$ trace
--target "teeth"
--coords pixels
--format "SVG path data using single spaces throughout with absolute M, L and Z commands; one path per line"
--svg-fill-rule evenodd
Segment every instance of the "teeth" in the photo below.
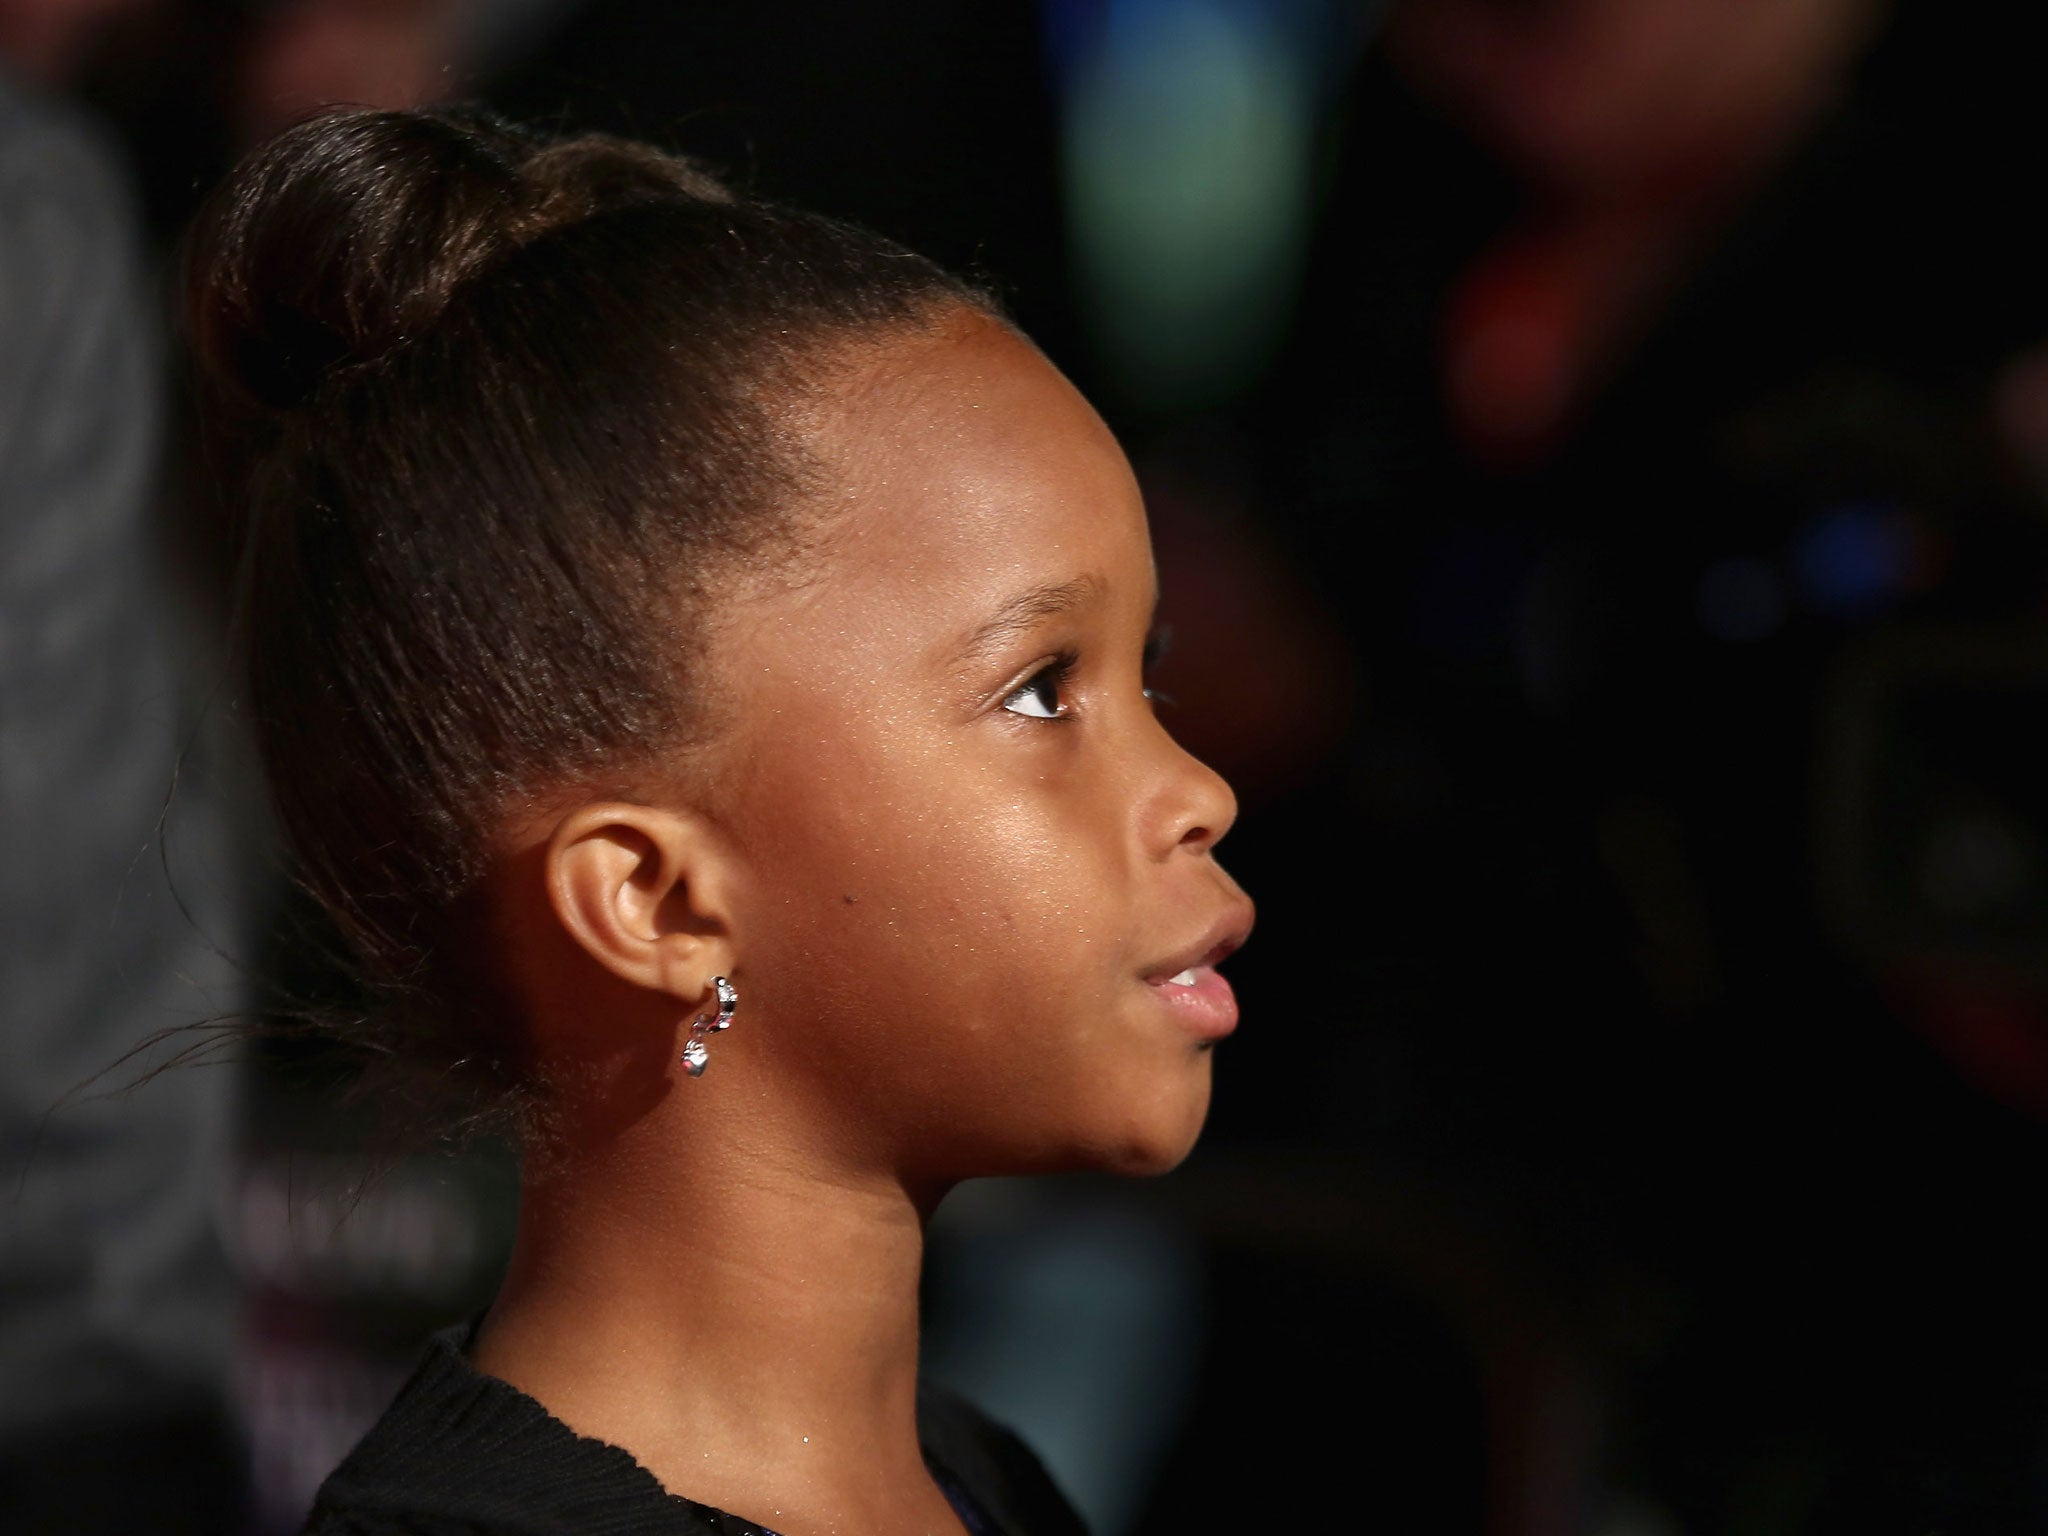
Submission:
M 1196 979 L 1193 968 L 1189 968 L 1168 979 L 1168 984 L 1183 986 L 1192 986 L 1196 984 Z

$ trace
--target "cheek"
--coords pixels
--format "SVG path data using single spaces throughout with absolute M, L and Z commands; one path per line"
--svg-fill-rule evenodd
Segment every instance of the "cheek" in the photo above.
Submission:
M 896 1008 L 945 1004 L 967 1010 L 959 1025 L 972 1029 L 991 997 L 1015 1006 L 1018 984 L 1055 989 L 1087 974 L 1126 943 L 1127 914 L 1112 844 L 1041 784 L 1019 784 L 969 769 L 945 771 L 928 756 L 910 760 L 920 773 L 846 763 L 822 781 L 763 785 L 762 803 L 783 809 L 758 819 L 750 850 L 758 884 L 752 893 L 749 946 L 778 971 L 794 967 L 813 1007 L 864 1014 L 856 998 L 888 993 Z
M 780 1079 L 808 1079 L 831 1112 L 856 1116 L 869 1136 L 892 1124 L 928 1154 L 970 1162 L 1028 1162 L 1031 1150 L 1102 1141 L 1191 1139 L 1206 1098 L 1206 1063 L 1185 1063 L 1132 1030 L 1138 938 L 1136 882 L 1115 823 L 1079 783 L 950 765 L 941 753 L 902 752 L 892 764 L 838 757 L 833 773 L 810 779 L 789 762 L 756 776 L 747 799 L 763 809 L 745 828 L 753 880 L 741 913 L 750 998 Z M 1082 1160 L 1143 1163 L 1158 1153 Z M 1120 1121 L 1136 1114 L 1147 1130 L 1127 1135 Z M 1190 1073 L 1199 1073 L 1200 1102 L 1190 1104 Z

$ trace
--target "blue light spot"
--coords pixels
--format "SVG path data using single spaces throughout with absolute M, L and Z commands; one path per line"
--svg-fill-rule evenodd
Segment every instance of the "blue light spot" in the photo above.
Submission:
M 1913 573 L 1914 540 L 1911 522 L 1900 509 L 1889 503 L 1861 501 L 1835 505 L 1812 518 L 1795 540 L 1794 562 L 1802 595 L 1811 607 L 1830 616 L 1847 619 L 1866 617 L 1883 610 L 1908 585 Z

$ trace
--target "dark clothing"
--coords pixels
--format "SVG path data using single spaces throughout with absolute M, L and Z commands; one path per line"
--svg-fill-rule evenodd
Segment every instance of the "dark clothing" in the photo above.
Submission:
M 381 1420 L 323 1485 L 304 1536 L 457 1536 L 457 1532 L 501 1536 L 773 1536 L 745 1520 L 671 1494 L 624 1449 L 577 1434 L 528 1395 L 471 1367 L 461 1352 L 461 1329 L 437 1335 L 424 1360 Z M 974 1536 L 1083 1536 L 1083 1526 L 1028 1447 L 959 1399 L 927 1385 L 919 1393 L 920 1440 L 935 1476 Z

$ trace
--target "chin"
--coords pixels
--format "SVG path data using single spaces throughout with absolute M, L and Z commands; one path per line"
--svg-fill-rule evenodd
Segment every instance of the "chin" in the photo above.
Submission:
M 925 1149 L 925 1172 L 946 1179 L 1103 1173 L 1149 1178 L 1170 1172 L 1191 1154 L 1205 1122 L 1211 1097 L 1209 1058 L 1203 1052 L 1196 1062 L 1162 1073 L 1153 1061 L 1136 1071 L 1068 1078 L 1069 1088 L 1031 1106 L 1033 1111 L 1003 1124 L 995 1137 Z
M 1143 1112 L 1121 1116 L 1113 1134 L 1094 1142 L 1094 1157 L 1085 1165 L 1091 1170 L 1131 1177 L 1155 1177 L 1172 1171 L 1192 1153 L 1206 1119 L 1210 1096 L 1208 1074 L 1203 1072 L 1198 1091 L 1157 1097 L 1132 1107 Z
M 1129 1178 L 1154 1178 L 1169 1173 L 1179 1166 L 1192 1151 L 1196 1141 L 1195 1136 L 1187 1136 L 1171 1143 L 1132 1143 L 1122 1148 L 1098 1166 L 1098 1171 Z

